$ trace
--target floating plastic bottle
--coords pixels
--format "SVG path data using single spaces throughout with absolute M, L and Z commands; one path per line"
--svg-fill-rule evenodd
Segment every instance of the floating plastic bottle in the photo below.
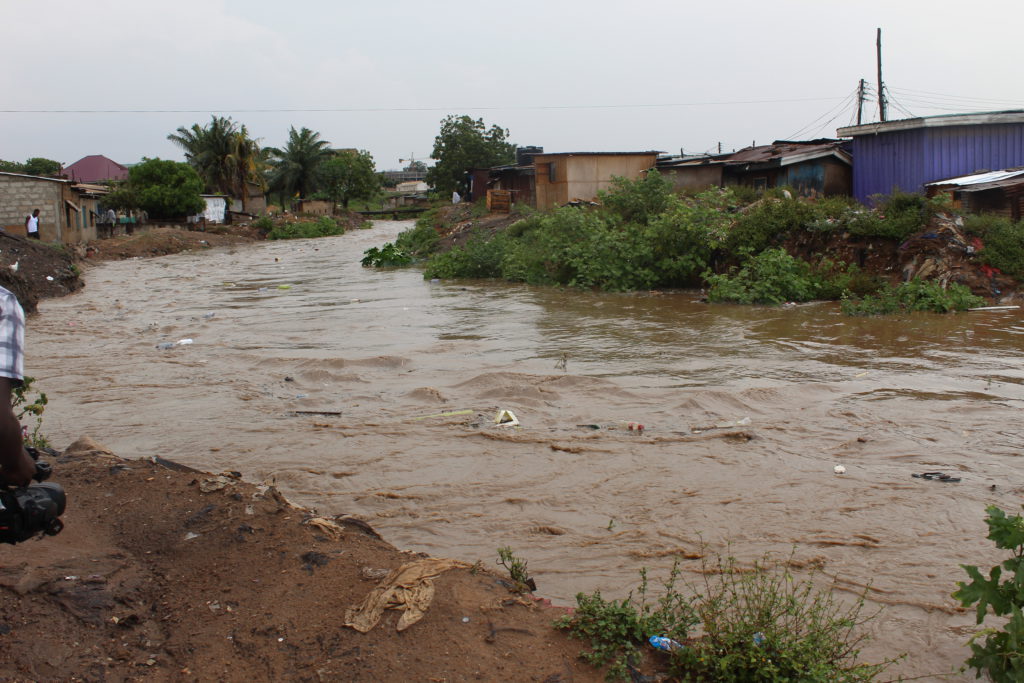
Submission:
M 685 646 L 673 639 L 661 636 L 651 636 L 649 639 L 649 643 L 656 649 L 667 652 L 683 649 Z

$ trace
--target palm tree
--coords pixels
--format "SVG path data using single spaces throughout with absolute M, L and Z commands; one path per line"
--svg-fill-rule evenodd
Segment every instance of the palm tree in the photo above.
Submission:
M 266 191 L 267 187 L 265 172 L 269 167 L 266 151 L 260 146 L 259 141 L 249 137 L 247 128 L 243 125 L 231 136 L 231 150 L 226 160 L 231 173 L 231 188 L 229 194 L 234 197 L 242 200 L 244 208 L 248 195 L 248 183 L 256 184 L 261 191 Z
M 166 137 L 183 149 L 188 163 L 194 167 L 204 181 L 207 192 L 219 192 L 230 195 L 234 180 L 233 165 L 230 159 L 236 144 L 234 139 L 238 132 L 238 126 L 231 118 L 212 116 L 210 124 L 204 127 L 194 123 L 191 128 L 179 127 L 176 133 L 170 134 Z
M 330 142 L 320 139 L 320 134 L 304 127 L 297 131 L 293 125 L 290 129 L 288 141 L 283 149 L 272 148 L 270 152 L 274 159 L 274 169 L 271 175 L 270 183 L 271 189 L 288 196 L 308 197 L 315 189 L 317 170 L 321 163 L 331 155 Z

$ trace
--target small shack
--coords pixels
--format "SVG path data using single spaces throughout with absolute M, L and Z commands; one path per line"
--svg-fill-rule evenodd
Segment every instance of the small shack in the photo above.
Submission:
M 702 189 L 709 187 L 746 186 L 759 191 L 777 187 L 789 187 L 802 196 L 818 196 L 849 195 L 852 189 L 852 158 L 842 141 L 831 139 L 816 139 L 807 141 L 775 141 L 770 145 L 752 146 L 727 154 L 674 157 L 658 159 L 657 169 L 671 180 L 675 190 Z
M 589 201 L 596 199 L 598 191 L 610 189 L 614 177 L 621 177 L 633 180 L 640 178 L 646 171 L 654 167 L 659 155 L 657 151 L 636 152 L 584 152 L 540 154 L 533 155 L 535 207 L 541 209 L 564 205 L 574 200 Z
M 946 193 L 951 197 L 954 207 L 973 213 L 991 213 L 1003 216 L 1014 221 L 1020 221 L 1024 212 L 1024 168 L 979 173 L 926 183 L 926 196 L 931 197 Z

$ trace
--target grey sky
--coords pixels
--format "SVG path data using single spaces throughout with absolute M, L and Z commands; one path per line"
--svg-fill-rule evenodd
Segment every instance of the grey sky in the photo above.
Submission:
M 6 64 L 0 71 L 0 158 L 18 161 L 42 155 L 68 164 L 87 154 L 103 154 L 126 164 L 144 157 L 183 158 L 165 137 L 179 126 L 208 122 L 211 113 L 233 116 L 266 145 L 283 145 L 289 125 L 312 127 L 335 146 L 369 149 L 381 170 L 399 167 L 399 158 L 428 158 L 441 119 L 448 113 L 469 114 L 510 129 L 513 142 L 544 146 L 547 151 L 710 150 L 720 142 L 727 149 L 793 137 L 829 136 L 851 121 L 852 107 L 839 108 L 862 76 L 875 86 L 875 27 L 883 28 L 885 80 L 896 100 L 915 115 L 1024 108 L 1024 81 L 1018 74 L 1017 48 L 1024 10 L 1020 0 L 844 2 L 799 0 L 722 2 L 566 0 L 518 0 L 514 2 L 250 0 L 92 0 L 0 0 L 0 15 Z M 198 110 L 185 113 L 10 113 L 24 110 Z M 347 111 L 245 112 L 257 109 L 327 109 Z M 874 107 L 864 120 L 878 118 Z

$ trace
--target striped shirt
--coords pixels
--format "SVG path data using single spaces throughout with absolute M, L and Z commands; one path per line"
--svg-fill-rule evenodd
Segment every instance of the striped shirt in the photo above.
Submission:
M 0 377 L 6 377 L 12 380 L 15 385 L 19 385 L 23 382 L 24 344 L 24 332 L 25 322 L 23 310 L 15 295 L 5 288 L 0 287 Z

